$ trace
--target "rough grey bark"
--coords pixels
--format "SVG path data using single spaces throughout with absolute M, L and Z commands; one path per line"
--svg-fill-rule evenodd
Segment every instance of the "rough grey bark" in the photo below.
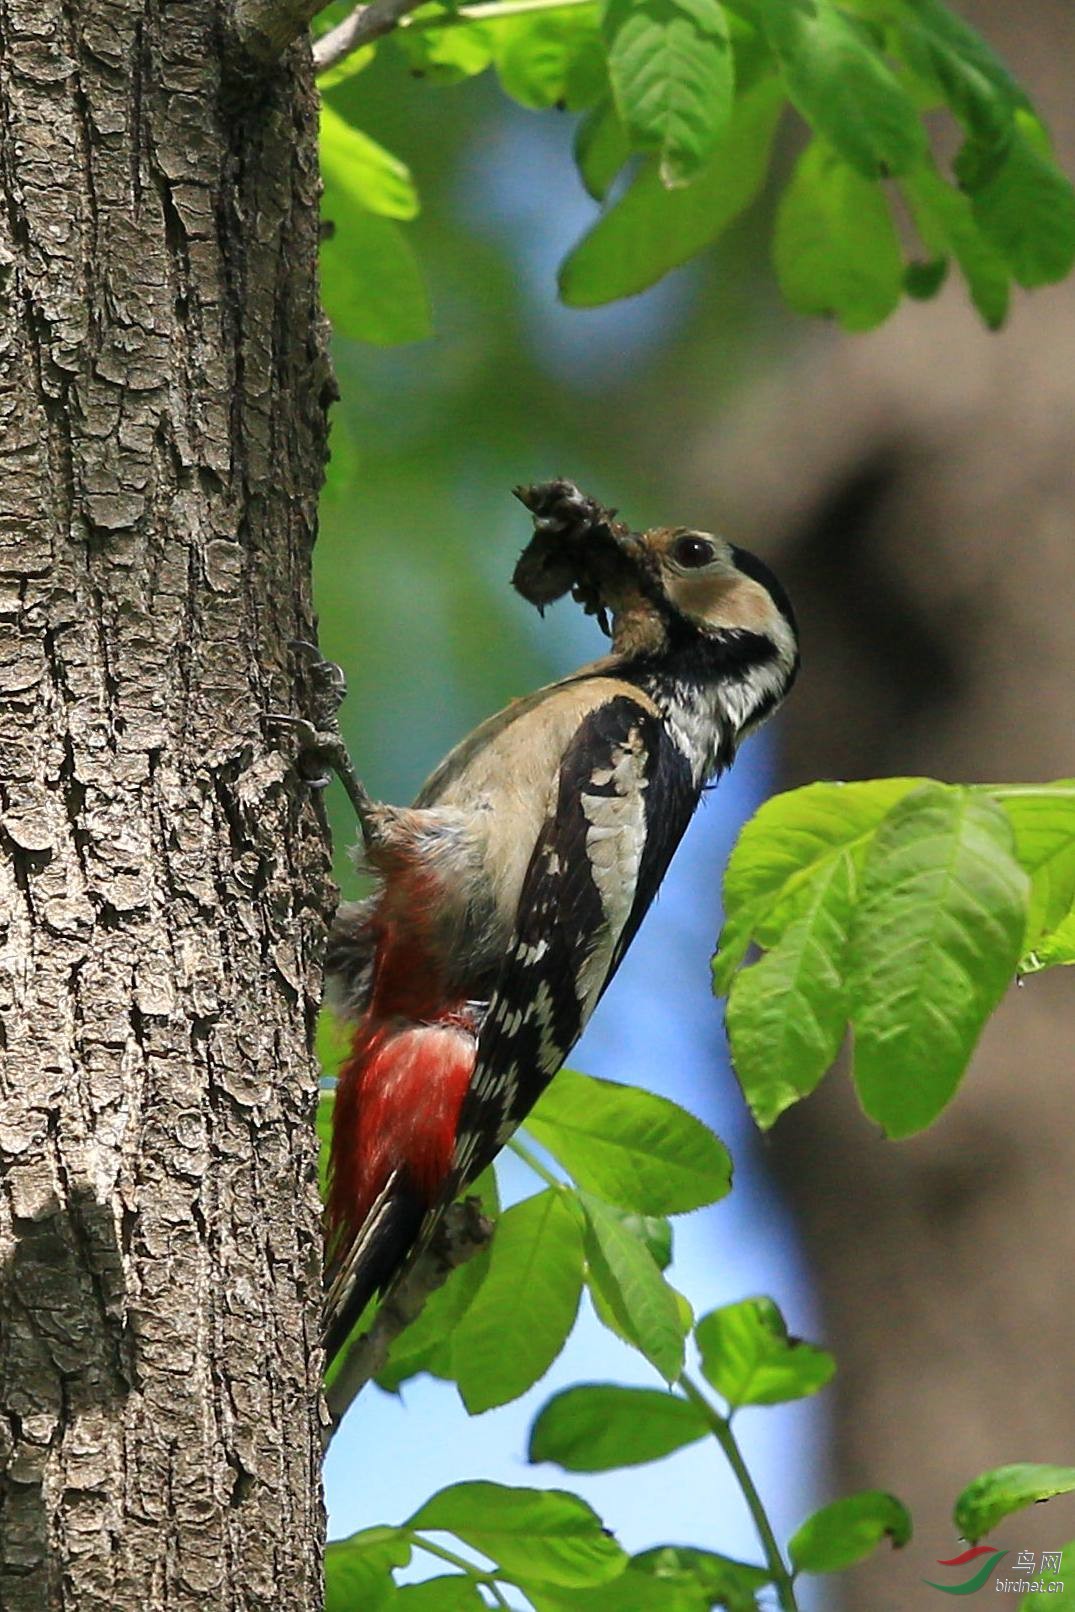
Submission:
M 727 531 L 777 559 L 803 620 L 804 672 L 783 723 L 787 782 L 919 772 L 954 780 L 1039 780 L 1072 774 L 1075 451 L 1075 282 L 1018 299 L 1008 330 L 985 333 L 955 286 L 935 305 L 908 308 L 873 336 L 848 338 L 817 332 L 743 407 L 741 428 L 697 454 L 693 509 L 718 488 Z M 891 1489 L 912 1506 L 917 1538 L 900 1557 L 881 1553 L 845 1583 L 840 1603 L 855 1612 L 906 1612 L 940 1599 L 921 1579 L 942 1577 L 935 1562 L 954 1553 L 951 1514 L 956 1493 L 983 1469 L 1014 1460 L 1070 1462 L 1075 1445 L 1070 1274 L 1075 1265 L 1075 1127 L 1071 1124 L 1075 971 L 1061 971 L 1011 991 L 989 1028 L 954 1104 L 930 1132 L 902 1144 L 885 1143 L 862 1115 L 842 1073 L 780 1121 L 767 1148 L 799 1212 L 840 1369 L 834 1386 L 836 1494 L 868 1486 Z M 1075 57 L 1075 10 L 1057 0 L 1035 6 L 1034 24 L 1001 0 L 959 7 L 1019 71 L 1050 119 L 1067 171 L 1075 170 L 1075 113 L 1068 66 Z M 1075 1535 L 1075 1501 L 1059 1500 L 1008 1520 L 995 1533 L 1012 1551 L 1056 1549 Z
M 144 1608 L 313 1609 L 320 1605 L 319 1362 L 312 1342 L 321 1253 L 311 1120 L 316 1081 L 309 1049 L 329 888 L 323 825 L 266 733 L 264 710 L 294 703 L 286 640 L 310 633 L 309 570 L 330 378 L 316 296 L 316 111 L 303 48 L 251 92 L 224 78 L 221 14 L 212 0 L 1 0 L 0 32 L 0 1054 L 0 1604 L 6 1612 Z

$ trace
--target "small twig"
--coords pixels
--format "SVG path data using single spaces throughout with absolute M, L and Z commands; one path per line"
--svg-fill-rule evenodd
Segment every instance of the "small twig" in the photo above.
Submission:
M 488 1245 L 493 1233 L 493 1224 L 482 1214 L 479 1199 L 472 1197 L 449 1206 L 429 1246 L 396 1289 L 382 1303 L 369 1330 L 348 1346 L 339 1371 L 325 1392 L 331 1420 L 325 1439 L 326 1450 L 344 1415 L 364 1387 L 385 1365 L 392 1342 L 418 1317 L 432 1293 L 443 1284 L 452 1271 Z
M 313 49 L 315 72 L 320 75 L 361 47 L 397 27 L 418 32 L 427 30 L 456 27 L 469 23 L 503 18 L 535 12 L 569 9 L 582 5 L 592 5 L 594 0 L 499 0 L 460 6 L 452 13 L 416 18 L 407 15 L 420 1 L 391 8 L 389 0 L 372 0 L 371 4 L 359 5 L 339 24 L 315 42 Z M 393 9 L 395 14 L 386 22 L 385 13 Z
M 358 6 L 338 24 L 314 43 L 313 50 L 315 72 L 321 74 L 364 45 L 393 30 L 409 12 L 415 9 L 422 0 L 371 0 L 371 3 Z

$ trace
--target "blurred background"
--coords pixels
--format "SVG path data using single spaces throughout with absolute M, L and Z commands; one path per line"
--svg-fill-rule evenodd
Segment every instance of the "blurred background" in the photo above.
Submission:
M 571 312 L 555 302 L 555 266 L 595 214 L 570 161 L 572 117 L 521 112 L 485 77 L 451 89 L 416 83 L 388 50 L 368 71 L 333 94 L 360 97 L 362 125 L 413 168 L 425 203 L 413 233 L 432 286 L 435 339 L 391 352 L 336 342 L 340 387 L 315 571 L 323 648 L 349 675 L 344 735 L 373 794 L 405 801 L 452 742 L 502 703 L 600 653 L 603 639 L 569 603 L 539 619 L 507 585 L 529 524 L 509 493 L 515 483 L 566 474 L 639 525 L 676 521 L 722 531 L 772 561 L 797 603 L 805 672 L 782 718 L 750 746 L 697 818 L 654 911 L 572 1062 L 588 1072 L 647 1084 L 693 1108 L 722 1134 L 737 1160 L 734 1194 L 710 1211 L 678 1221 L 674 1278 L 699 1312 L 752 1293 L 770 1293 L 795 1331 L 835 1350 L 839 1377 L 814 1405 L 743 1413 L 741 1440 L 782 1537 L 818 1503 L 857 1488 L 888 1488 L 912 1507 L 917 1537 L 899 1558 L 883 1554 L 802 1604 L 837 1612 L 907 1612 L 937 1599 L 921 1582 L 955 1546 L 950 1510 L 957 1491 L 982 1469 L 1013 1460 L 1071 1462 L 1075 1428 L 1068 1272 L 1075 1265 L 1072 980 L 1056 970 L 1012 992 L 991 1026 L 958 1101 L 931 1131 L 904 1144 L 882 1143 L 837 1074 L 762 1141 L 752 1129 L 725 1057 L 720 1004 L 709 995 L 708 959 L 720 925 L 719 874 L 739 823 L 772 790 L 815 779 L 923 772 L 946 779 L 1034 780 L 1073 773 L 1075 668 L 1075 288 L 1069 284 L 1018 299 L 1006 331 L 990 336 L 952 286 L 934 304 L 907 306 L 876 334 L 848 337 L 783 310 L 765 256 L 770 223 L 763 204 L 706 256 L 644 296 L 606 310 Z M 395 1399 L 372 1389 L 345 1424 L 325 1469 L 331 1535 L 403 1518 L 436 1488 L 465 1476 L 557 1485 L 560 1473 L 524 1462 L 529 1421 L 551 1391 L 575 1380 L 647 1381 L 644 1367 L 585 1315 L 554 1373 L 519 1403 L 470 1422 L 451 1387 L 422 1377 Z M 571 1481 L 630 1549 L 677 1541 L 758 1559 L 747 1516 L 715 1453 L 693 1449 L 646 1469 Z M 1022 77 L 1049 121 L 1068 172 L 1075 166 L 1075 8 L 1066 0 L 1014 7 L 1002 0 L 967 0 L 960 6 Z M 1056 1550 L 1075 1534 L 1071 1497 L 1009 1520 L 997 1545 Z M 332 799 L 340 885 L 356 888 L 342 851 L 354 829 Z M 534 1190 L 522 1166 L 507 1168 L 508 1197 Z

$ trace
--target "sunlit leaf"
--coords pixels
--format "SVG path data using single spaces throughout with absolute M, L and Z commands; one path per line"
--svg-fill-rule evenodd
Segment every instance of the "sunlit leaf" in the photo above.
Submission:
M 768 1298 L 752 1298 L 714 1310 L 701 1318 L 694 1329 L 705 1377 L 733 1409 L 748 1405 L 772 1405 L 817 1393 L 832 1377 L 836 1363 L 829 1353 L 788 1335 L 784 1319 L 775 1304 Z
M 487 1606 L 474 1579 L 462 1574 L 440 1576 L 417 1583 L 398 1587 L 394 1600 L 390 1604 L 391 1612 L 487 1612 Z M 365 1606 L 356 1603 L 348 1612 L 366 1612 Z
M 473 1415 L 518 1397 L 544 1374 L 560 1351 L 577 1315 L 583 1279 L 583 1240 L 578 1218 L 569 1206 L 566 1193 L 547 1190 L 510 1208 L 500 1217 L 493 1240 L 488 1270 L 477 1294 L 451 1336 L 450 1369 L 469 1412 Z
M 492 1255 L 492 1247 L 486 1247 L 450 1273 L 446 1281 L 430 1294 L 418 1316 L 393 1341 L 387 1363 L 376 1378 L 378 1386 L 387 1391 L 395 1391 L 402 1383 L 423 1371 L 440 1378 L 453 1379 L 452 1346 L 459 1326 L 487 1275 Z M 494 1172 L 490 1167 L 466 1190 L 465 1197 L 478 1197 L 486 1217 L 496 1220 L 499 1206 Z
M 365 211 L 327 171 L 322 210 L 333 225 L 333 232 L 321 245 L 322 294 L 329 317 L 339 335 L 381 346 L 423 340 L 431 334 L 430 312 L 427 293 L 416 256 L 399 224 Z
M 833 317 L 848 331 L 865 331 L 881 323 L 897 306 L 903 290 L 903 255 L 884 190 L 848 164 L 830 147 L 816 139 L 802 154 L 778 207 L 773 243 L 774 263 L 783 294 L 798 312 Z
M 597 201 L 602 202 L 631 153 L 628 139 L 611 100 L 606 99 L 584 115 L 579 121 L 574 144 L 574 157 L 587 192 Z
M 709 1428 L 702 1412 L 693 1402 L 660 1390 L 596 1384 L 575 1386 L 553 1397 L 541 1410 L 530 1432 L 529 1458 L 532 1462 L 553 1461 L 569 1471 L 592 1472 L 655 1461 L 705 1436 Z
M 452 7 L 427 4 L 414 10 L 409 26 L 395 29 L 389 36 L 392 45 L 403 53 L 413 73 L 436 84 L 452 84 L 481 73 L 492 63 L 495 32 L 493 28 L 476 20 L 469 21 L 465 26 L 432 27 L 428 24 L 439 15 L 450 15 Z
M 997 149 L 970 143 L 957 159 L 957 176 L 970 197 L 974 216 L 984 234 L 1004 258 L 1017 281 L 1028 289 L 1064 279 L 1075 262 L 1075 188 L 1053 160 L 1041 126 L 1028 112 L 1016 112 L 1013 133 L 998 155 Z
M 779 63 L 790 99 L 819 136 L 865 180 L 902 173 L 919 161 L 926 151 L 925 133 L 914 102 L 898 81 L 868 29 L 828 0 L 766 0 L 763 13 L 766 30 Z
M 1028 105 L 1025 94 L 990 47 L 958 14 L 937 0 L 914 0 L 914 4 L 898 6 L 894 21 L 899 49 L 917 76 L 935 85 L 942 98 L 966 126 L 990 142 L 1000 139 L 1010 127 L 1015 109 Z
M 629 1567 L 625 1573 L 605 1585 L 590 1589 L 554 1591 L 531 1585 L 527 1586 L 528 1599 L 536 1612 L 708 1612 L 713 1603 L 695 1583 L 684 1575 L 678 1582 L 658 1579 Z
M 987 1019 L 1015 974 L 1025 930 L 1029 880 L 1014 858 L 1012 829 L 999 805 L 967 790 L 929 782 L 896 805 L 872 841 L 863 867 L 860 898 L 852 920 L 847 982 L 854 1039 L 854 1078 L 863 1107 L 892 1136 L 906 1136 L 930 1123 L 952 1097 Z
M 1017 1463 L 993 1469 L 976 1478 L 958 1497 L 954 1511 L 955 1525 L 960 1535 L 975 1544 L 1006 1517 L 1032 1504 L 1075 1491 L 1075 1467 L 1025 1463 Z
M 704 1606 L 724 1608 L 729 1612 L 755 1612 L 759 1605 L 758 1594 L 772 1581 L 768 1570 L 712 1552 L 692 1547 L 667 1545 L 653 1548 L 633 1558 L 633 1567 L 651 1573 L 660 1581 L 680 1584 L 692 1581 L 700 1587 L 706 1598 Z
M 1065 921 L 1075 906 L 1075 780 L 1061 780 L 1051 784 L 999 786 L 990 792 L 1007 816 L 1014 830 L 1016 859 L 1032 879 L 1025 946 L 1031 948 Z
M 753 200 L 765 179 L 773 137 L 783 101 L 776 79 L 764 79 L 738 101 L 724 138 L 711 160 L 690 185 L 669 191 L 662 183 L 655 158 L 646 162 L 629 188 L 594 225 L 567 257 L 560 271 L 560 289 L 564 302 L 579 307 L 595 306 L 642 291 L 716 239 Z
M 969 198 L 943 180 L 931 161 L 927 161 L 901 177 L 901 186 L 908 200 L 917 229 L 927 247 L 956 259 L 965 278 L 975 306 L 990 329 L 1000 328 L 1007 314 L 1010 297 L 1011 272 L 1002 256 L 986 237 L 977 223 Z
M 532 1579 L 544 1584 L 578 1588 L 600 1584 L 621 1575 L 627 1565 L 627 1555 L 603 1527 L 595 1512 L 579 1497 L 560 1491 L 511 1488 L 490 1482 L 478 1481 L 458 1483 L 437 1493 L 408 1520 L 411 1530 L 448 1531 L 493 1561 L 513 1578 Z
M 608 52 L 608 69 L 619 114 L 633 147 L 656 154 L 662 183 L 673 186 L 693 180 L 716 149 L 730 120 L 734 95 L 734 67 L 727 19 L 720 0 L 605 0 L 602 29 Z
M 547 1089 L 525 1124 L 530 1132 L 584 1188 L 609 1203 L 644 1214 L 665 1215 L 688 1211 L 714 1202 L 730 1190 L 732 1163 L 725 1147 L 704 1124 L 675 1103 L 649 1091 L 564 1070 Z
M 842 1571 L 869 1556 L 884 1539 L 888 1538 L 895 1549 L 909 1542 L 912 1531 L 911 1518 L 905 1507 L 893 1495 L 871 1490 L 832 1502 L 809 1517 L 791 1537 L 788 1547 L 792 1565 L 796 1572 L 831 1573 Z
M 877 827 L 897 801 L 923 781 L 916 778 L 892 778 L 852 784 L 820 783 L 779 794 L 766 801 L 741 830 L 728 863 L 723 886 L 725 921 L 713 970 L 715 991 L 725 994 L 753 939 L 772 946 L 815 899 L 815 884 L 830 881 L 835 864 L 848 852 L 858 868 Z
M 755 1118 L 766 1129 L 786 1108 L 812 1091 L 833 1062 L 845 1032 L 848 1008 L 844 980 L 845 958 L 855 885 L 855 871 L 851 853 L 845 849 L 810 886 L 808 904 L 765 957 L 735 975 L 727 1003 L 726 1018 L 734 1067 Z
M 494 53 L 497 72 L 505 92 L 530 109 L 539 110 L 555 106 L 577 111 L 594 105 L 608 93 L 607 71 L 598 28 L 597 4 L 511 16 L 497 23 L 494 34 Z
M 608 1206 L 587 1194 L 579 1194 L 587 1219 L 586 1252 L 589 1282 L 611 1309 L 623 1334 L 639 1348 L 668 1382 L 676 1379 L 683 1367 L 685 1330 L 676 1293 L 664 1278 L 645 1243 L 630 1231 Z
M 343 1540 L 329 1543 L 325 1552 L 325 1612 L 353 1612 L 356 1607 L 376 1612 L 390 1603 L 395 1594 L 391 1568 L 407 1566 L 411 1556 L 411 1545 L 405 1530 L 383 1527 L 375 1527 L 360 1531 Z
M 419 199 L 410 171 L 402 161 L 335 112 L 329 103 L 322 101 L 320 135 L 322 161 L 326 174 L 356 202 L 371 213 L 402 220 L 414 219 L 419 210 Z

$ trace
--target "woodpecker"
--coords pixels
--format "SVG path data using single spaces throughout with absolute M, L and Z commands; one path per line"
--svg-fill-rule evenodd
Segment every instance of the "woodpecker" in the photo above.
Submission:
M 440 1213 L 491 1160 L 526 1116 L 579 1037 L 639 927 L 705 787 L 731 765 L 740 741 L 778 707 L 796 677 L 799 661 L 795 617 L 784 590 L 761 560 L 716 535 L 676 526 L 635 533 L 567 480 L 515 489 L 534 517 L 534 532 L 512 578 L 518 591 L 541 610 L 569 592 L 612 638 L 609 654 L 491 716 L 447 755 L 408 808 L 376 803 L 334 752 L 360 819 L 363 861 L 378 883 L 372 896 L 340 908 L 326 957 L 331 1000 L 355 1025 L 350 1054 L 339 1072 L 331 1153 L 324 1342 L 331 1360 L 373 1294 L 387 1291 L 425 1243 Z

